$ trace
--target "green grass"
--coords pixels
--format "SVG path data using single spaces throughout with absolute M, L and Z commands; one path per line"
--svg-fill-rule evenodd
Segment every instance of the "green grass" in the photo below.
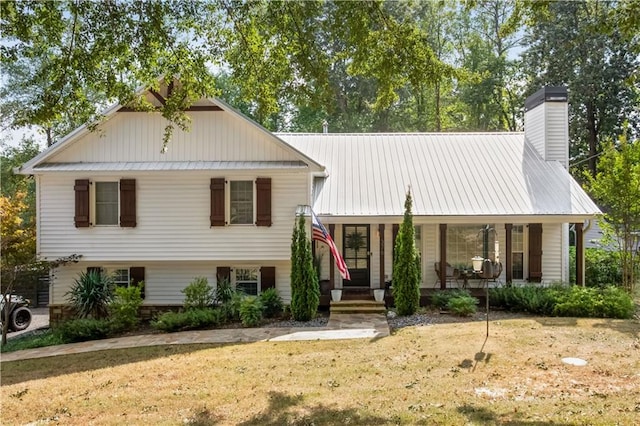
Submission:
M 491 322 L 489 339 L 485 337 L 485 323 L 476 321 L 420 327 L 407 327 L 386 338 L 330 341 L 282 342 L 259 342 L 243 344 L 163 346 L 105 351 L 1 363 L 2 385 L 0 389 L 3 425 L 40 424 L 92 424 L 101 425 L 146 424 L 179 425 L 187 424 L 300 425 L 417 425 L 422 424 L 521 425 L 633 425 L 640 409 L 640 376 L 632 372 L 640 371 L 640 325 L 637 320 L 624 320 L 531 317 Z M 578 357 L 589 361 L 586 367 L 569 366 L 560 360 L 564 357 Z
M 41 331 L 36 331 L 19 336 L 8 340 L 6 345 L 5 345 L 0 348 L 0 352 L 9 352 L 42 347 L 57 345 L 65 343 L 61 337 L 50 330 L 45 330 Z

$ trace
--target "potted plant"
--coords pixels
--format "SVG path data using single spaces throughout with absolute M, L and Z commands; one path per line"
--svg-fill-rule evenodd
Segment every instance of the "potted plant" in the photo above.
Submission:
M 382 302 L 384 301 L 385 289 L 375 289 L 373 290 L 374 294 L 374 298 L 376 302 Z
M 341 300 L 342 294 L 342 289 L 332 289 L 331 291 L 331 295 L 332 301 L 337 302 Z

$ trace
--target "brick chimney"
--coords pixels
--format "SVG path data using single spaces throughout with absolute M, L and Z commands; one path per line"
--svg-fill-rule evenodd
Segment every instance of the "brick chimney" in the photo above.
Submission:
M 531 143 L 546 161 L 558 161 L 568 170 L 569 148 L 568 119 L 568 95 L 566 87 L 544 87 L 527 98 L 525 104 L 524 124 L 525 140 Z

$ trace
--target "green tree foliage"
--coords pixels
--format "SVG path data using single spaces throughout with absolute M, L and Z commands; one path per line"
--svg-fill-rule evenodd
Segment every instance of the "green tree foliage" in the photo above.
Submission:
M 633 120 L 630 124 L 637 132 L 640 128 L 636 111 L 640 100 L 638 88 L 629 84 L 639 65 L 639 59 L 634 49 L 634 41 L 613 28 L 608 35 L 606 29 L 618 10 L 614 2 L 590 0 L 577 2 L 549 2 L 548 7 L 530 9 L 529 26 L 524 42 L 527 47 L 524 57 L 524 66 L 529 78 L 528 93 L 532 93 L 544 85 L 565 85 L 569 87 L 570 121 L 570 154 L 580 170 L 586 167 L 594 176 L 596 172 L 597 157 L 602 151 L 602 141 L 608 138 L 616 138 L 623 130 L 623 120 Z M 577 171 L 575 175 L 581 177 L 581 172 Z M 635 38 L 637 44 L 637 30 Z
M 139 85 L 158 89 L 158 77 L 163 77 L 168 81 L 179 75 L 181 84 L 173 92 L 161 109 L 163 116 L 182 128 L 186 126 L 182 109 L 204 94 L 212 91 L 213 86 L 208 67 L 210 42 L 198 28 L 209 16 L 197 10 L 199 4 L 185 1 L 126 1 L 98 2 L 83 0 L 37 2 L 7 1 L 0 3 L 1 21 L 5 41 L 0 47 L 2 66 L 10 68 L 9 84 L 3 90 L 3 115 L 11 128 L 34 124 L 48 132 L 57 129 L 68 130 L 69 126 L 59 124 L 85 122 L 97 118 L 98 109 L 115 100 L 127 104 L 134 100 L 133 95 Z M 64 133 L 55 132 L 50 138 L 49 143 Z M 4 115 L 12 110 L 11 105 L 20 106 L 14 113 Z M 165 140 L 170 136 L 171 124 L 165 134 Z
M 617 144 L 608 143 L 599 161 L 597 173 L 593 178 L 589 173 L 585 173 L 589 192 L 603 207 L 605 220 L 601 221 L 601 225 L 610 243 L 617 245 L 620 255 L 622 274 L 622 284 L 628 291 L 633 291 L 638 279 L 638 269 L 640 262 L 640 255 L 637 250 L 640 244 L 640 140 L 628 141 L 625 133 L 618 138 Z
M 304 215 L 300 214 L 295 225 L 292 238 L 291 261 L 291 312 L 294 319 L 300 321 L 308 321 L 314 318 L 319 304 L 320 292 L 318 278 L 313 266 L 313 259 L 311 251 L 311 244 L 307 237 Z
M 395 306 L 397 310 L 398 315 L 410 315 L 416 312 L 419 307 L 420 297 L 420 284 L 421 280 L 420 257 L 415 245 L 414 229 L 412 211 L 412 198 L 409 190 L 407 194 L 405 202 L 405 210 L 403 222 L 400 226 L 395 243 L 393 265 L 393 293 Z

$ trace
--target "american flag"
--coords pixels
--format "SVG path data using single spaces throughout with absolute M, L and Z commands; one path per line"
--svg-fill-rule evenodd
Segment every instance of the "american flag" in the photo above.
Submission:
M 350 281 L 350 274 L 343 258 L 340 254 L 331 236 L 320 222 L 314 212 L 311 212 L 312 218 L 312 239 L 320 241 L 328 245 L 331 253 L 335 260 L 336 265 L 343 279 Z

